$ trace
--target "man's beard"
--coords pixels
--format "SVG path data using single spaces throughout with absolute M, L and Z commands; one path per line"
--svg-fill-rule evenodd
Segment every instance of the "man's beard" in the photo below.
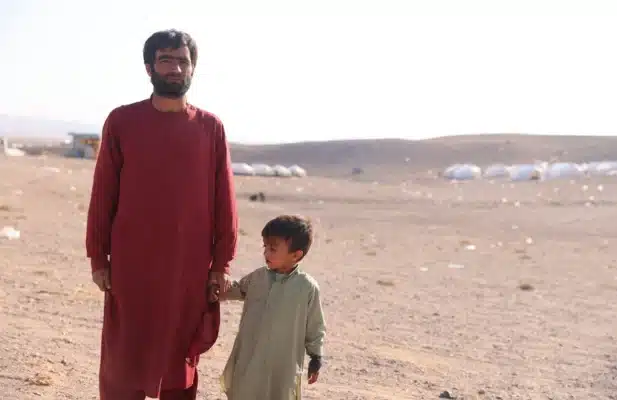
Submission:
M 151 82 L 153 86 L 155 94 L 162 97 L 175 99 L 183 97 L 188 91 L 190 87 L 191 83 L 191 76 L 187 76 L 182 82 L 169 82 L 161 75 L 153 71 L 151 75 Z

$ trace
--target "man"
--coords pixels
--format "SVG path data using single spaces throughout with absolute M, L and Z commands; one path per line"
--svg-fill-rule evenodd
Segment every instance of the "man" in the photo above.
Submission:
M 114 109 L 106 119 L 95 169 L 88 218 L 86 241 L 87 254 L 91 261 L 93 280 L 105 294 L 105 300 L 99 378 L 101 400 L 143 400 L 146 396 L 163 400 L 192 400 L 196 398 L 198 381 L 196 368 L 200 355 L 212 347 L 217 338 L 220 318 L 219 305 L 208 303 L 206 296 L 208 285 L 217 285 L 224 292 L 229 286 L 229 264 L 235 255 L 237 235 L 237 218 L 230 155 L 223 125 L 217 117 L 187 103 L 186 97 L 197 61 L 197 45 L 188 34 L 173 30 L 156 32 L 146 41 L 143 52 L 144 63 L 154 89 L 149 99 Z

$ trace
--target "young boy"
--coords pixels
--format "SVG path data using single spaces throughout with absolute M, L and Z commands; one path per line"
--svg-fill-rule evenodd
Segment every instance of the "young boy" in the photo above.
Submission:
M 229 400 L 300 400 L 305 350 L 310 358 L 308 369 L 308 383 L 313 385 L 318 379 L 323 353 L 323 345 L 326 329 L 320 299 L 319 287 L 316 281 L 297 265 L 305 257 L 312 243 L 312 227 L 309 221 L 297 216 L 283 215 L 268 222 L 262 231 L 266 267 L 259 268 L 232 284 L 231 289 L 219 295 L 218 288 L 213 285 L 210 289 L 210 300 L 239 300 L 244 302 L 239 331 L 221 378 L 223 389 Z

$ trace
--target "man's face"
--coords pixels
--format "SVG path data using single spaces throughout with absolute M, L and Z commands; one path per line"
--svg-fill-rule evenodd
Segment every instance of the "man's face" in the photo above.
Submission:
M 179 98 L 185 95 L 190 87 L 193 73 L 193 66 L 188 47 L 181 47 L 177 49 L 166 49 L 158 50 L 156 54 L 153 68 L 149 65 L 145 66 L 151 79 L 155 94 L 168 98 Z

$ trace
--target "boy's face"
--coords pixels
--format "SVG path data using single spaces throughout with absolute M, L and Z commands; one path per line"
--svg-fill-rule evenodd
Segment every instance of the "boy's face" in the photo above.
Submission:
M 272 237 L 267 238 L 263 238 L 264 252 L 264 256 L 267 266 L 272 270 L 283 273 L 288 272 L 296 265 L 302 256 L 303 252 L 300 250 L 293 252 L 289 252 L 289 243 L 284 238 Z

